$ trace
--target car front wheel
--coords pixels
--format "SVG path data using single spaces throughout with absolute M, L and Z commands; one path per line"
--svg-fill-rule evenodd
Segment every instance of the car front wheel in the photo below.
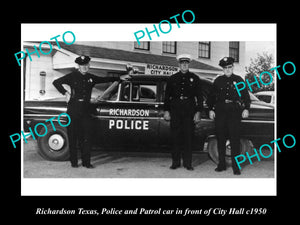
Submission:
M 53 161 L 64 161 L 68 160 L 70 155 L 69 152 L 69 143 L 67 135 L 67 129 L 63 127 L 57 126 L 55 126 L 56 131 L 53 130 L 52 125 L 48 124 L 50 125 L 47 125 L 47 133 L 46 135 L 42 137 L 38 137 L 38 140 L 37 140 L 39 148 L 38 149 L 38 153 L 45 159 Z M 44 134 L 45 130 L 44 126 L 40 132 Z

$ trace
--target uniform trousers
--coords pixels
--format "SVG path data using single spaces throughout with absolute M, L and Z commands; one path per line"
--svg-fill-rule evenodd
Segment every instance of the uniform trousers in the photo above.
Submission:
M 193 118 L 195 113 L 193 101 L 189 100 L 173 100 L 171 103 L 171 107 L 170 111 L 171 119 L 170 124 L 171 130 L 171 134 L 173 146 L 172 153 L 172 165 L 178 166 L 181 165 L 181 157 L 183 160 L 183 166 L 190 167 L 192 163 L 192 147 L 194 131 L 194 123 Z
M 78 145 L 81 150 L 81 154 L 82 164 L 86 165 L 90 165 L 91 137 L 91 118 L 89 112 L 89 103 L 77 101 L 73 101 L 68 104 L 68 108 L 67 113 L 71 118 L 71 122 L 68 128 L 68 135 L 70 151 L 70 160 L 72 165 L 76 165 L 78 163 L 77 148 Z
M 237 171 L 238 169 L 236 162 L 234 157 L 240 154 L 240 133 L 241 113 L 241 109 L 238 104 L 239 103 L 217 103 L 216 108 L 216 116 L 215 120 L 216 128 L 217 143 L 219 158 L 219 162 L 218 167 L 226 167 L 225 157 L 226 151 L 226 142 L 227 138 L 229 138 L 231 149 L 231 153 L 232 167 L 233 171 Z

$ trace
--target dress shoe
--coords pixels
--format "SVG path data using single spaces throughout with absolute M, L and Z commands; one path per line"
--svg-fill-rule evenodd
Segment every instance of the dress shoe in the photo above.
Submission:
M 90 168 L 91 169 L 95 167 L 91 164 L 83 164 L 82 163 L 83 167 Z
M 170 167 L 170 169 L 174 170 L 180 167 L 180 165 L 173 165 L 173 163 Z
M 234 173 L 232 174 L 237 175 L 241 175 L 241 174 L 240 170 L 236 170 L 232 172 Z
M 217 172 L 221 172 L 226 170 L 226 167 L 219 166 L 214 170 Z
M 191 166 L 185 166 L 186 169 L 190 171 L 193 171 L 195 169 Z

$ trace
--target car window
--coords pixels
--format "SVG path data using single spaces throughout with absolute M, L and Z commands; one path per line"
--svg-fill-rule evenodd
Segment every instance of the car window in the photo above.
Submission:
M 271 96 L 267 95 L 257 95 L 256 97 L 260 100 L 266 102 L 267 103 L 271 103 Z
M 157 85 L 155 84 L 133 84 L 132 89 L 132 101 L 147 102 L 154 102 L 156 101 L 157 93 Z

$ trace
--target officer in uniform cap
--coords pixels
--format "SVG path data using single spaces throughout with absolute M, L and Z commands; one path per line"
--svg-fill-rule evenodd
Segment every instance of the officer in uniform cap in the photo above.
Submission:
M 77 71 L 72 72 L 60 78 L 53 81 L 53 84 L 60 93 L 66 96 L 68 102 L 67 111 L 68 114 L 71 118 L 71 123 L 68 127 L 68 133 L 71 167 L 78 168 L 78 163 L 76 146 L 77 142 L 83 141 L 82 146 L 82 152 L 81 156 L 82 160 L 82 165 L 87 168 L 94 168 L 90 161 L 91 138 L 91 121 L 89 109 L 92 89 L 96 83 L 103 83 L 116 81 L 120 79 L 126 79 L 130 76 L 126 75 L 119 77 L 101 77 L 88 73 L 90 65 L 90 57 L 85 55 L 75 58 L 75 63 L 77 63 L 79 67 Z M 67 91 L 63 86 L 63 84 L 70 86 L 71 92 Z
M 215 171 L 220 172 L 226 170 L 225 156 L 226 150 L 226 139 L 229 138 L 231 147 L 232 170 L 235 175 L 240 175 L 240 171 L 237 166 L 234 157 L 240 154 L 240 126 L 241 118 L 247 118 L 249 115 L 249 111 L 251 100 L 248 92 L 245 88 L 241 93 L 241 98 L 239 95 L 235 87 L 236 83 L 245 81 L 240 76 L 233 74 L 234 60 L 232 57 L 224 57 L 219 61 L 219 65 L 223 68 L 224 75 L 218 76 L 214 81 L 212 90 L 208 97 L 207 104 L 209 108 L 209 115 L 210 119 L 215 119 L 217 142 L 219 161 L 218 165 Z
M 201 89 L 201 82 L 199 77 L 193 73 L 189 72 L 189 64 L 191 61 L 191 56 L 187 54 L 183 54 L 176 57 L 179 63 L 180 71 L 170 76 L 167 82 L 165 94 L 164 109 L 164 119 L 170 122 L 171 133 L 173 145 L 172 156 L 172 164 L 170 169 L 175 169 L 181 166 L 181 156 L 183 159 L 183 166 L 188 170 L 193 170 L 192 163 L 192 143 L 194 132 L 194 123 L 200 122 L 200 112 L 203 108 L 203 101 Z

